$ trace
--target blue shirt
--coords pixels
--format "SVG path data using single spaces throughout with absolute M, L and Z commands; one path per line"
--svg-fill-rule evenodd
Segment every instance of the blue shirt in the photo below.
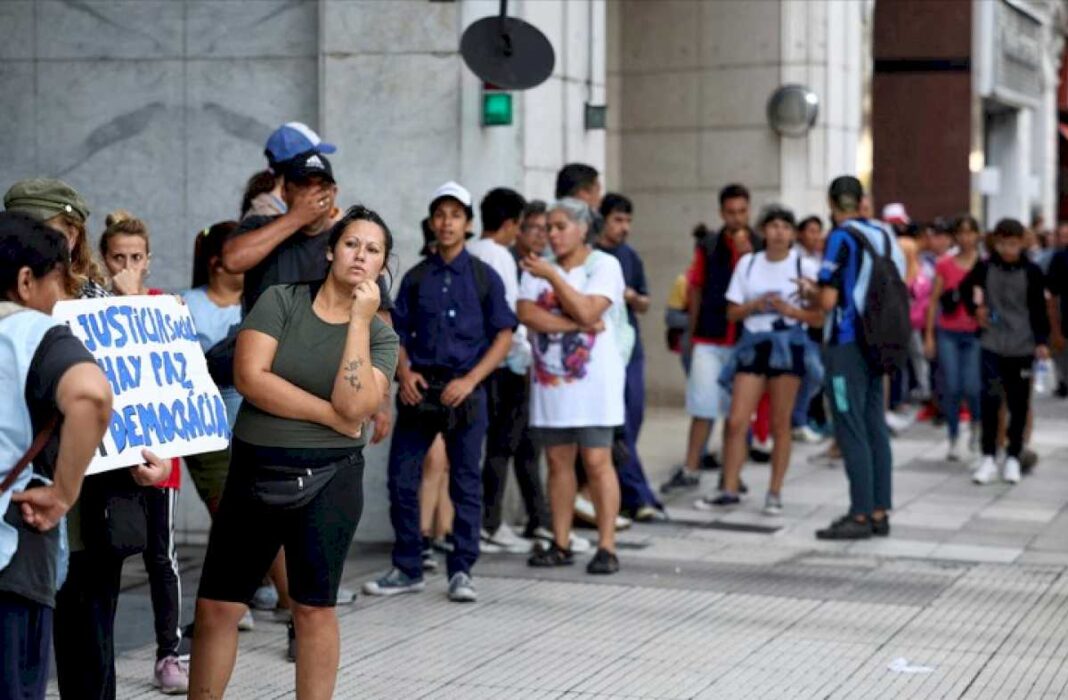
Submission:
M 411 270 L 404 277 L 395 299 L 393 313 L 394 327 L 413 367 L 446 369 L 462 373 L 469 371 L 478 363 L 500 331 L 514 329 L 519 322 L 506 302 L 503 283 L 499 275 L 486 264 L 485 269 L 489 288 L 484 307 L 480 299 L 471 255 L 465 249 L 448 264 L 437 254 L 430 255 L 423 264 L 427 266 L 416 281 Z
M 625 242 L 613 248 L 598 245 L 599 249 L 614 256 L 619 262 L 622 269 L 625 286 L 644 296 L 648 295 L 648 286 L 644 270 L 643 262 L 637 252 Z M 641 353 L 641 344 L 638 320 L 635 312 L 628 303 L 626 307 L 628 321 L 635 331 L 635 353 Z
M 860 255 L 863 251 L 845 228 L 840 225 L 832 230 L 826 242 L 823 260 L 817 280 L 821 285 L 833 287 L 839 291 L 839 301 L 825 324 L 825 339 L 829 345 L 842 345 L 857 341 L 858 316 L 863 313 L 871 269 L 871 261 L 868 256 Z M 905 274 L 905 258 L 894 234 L 877 221 L 857 218 L 849 220 L 849 225 L 865 234 L 875 251 L 883 255 L 888 239 L 892 259 L 903 279 Z
M 212 347 L 228 336 L 232 327 L 240 325 L 242 318 L 241 303 L 226 307 L 218 307 L 208 296 L 206 286 L 187 290 L 181 294 L 186 303 L 195 326 L 198 342 L 205 353 Z M 242 399 L 240 395 L 233 386 L 218 386 L 227 410 L 230 427 L 233 428 Z

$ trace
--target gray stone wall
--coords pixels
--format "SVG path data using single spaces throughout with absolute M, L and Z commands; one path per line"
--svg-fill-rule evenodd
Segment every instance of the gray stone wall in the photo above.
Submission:
M 153 237 L 152 284 L 174 290 L 188 285 L 194 232 L 216 221 L 236 216 L 245 180 L 264 165 L 263 144 L 271 130 L 286 119 L 318 123 L 318 9 L 315 1 L 241 0 L 5 0 L 0 3 L 0 167 L 0 188 L 5 189 L 15 180 L 35 175 L 65 178 L 87 198 L 93 211 L 88 228 L 94 237 L 100 233 L 107 211 L 126 208 L 148 221 Z

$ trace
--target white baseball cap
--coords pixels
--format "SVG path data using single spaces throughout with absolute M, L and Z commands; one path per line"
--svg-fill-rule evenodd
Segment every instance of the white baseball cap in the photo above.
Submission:
M 465 207 L 470 208 L 472 205 L 472 198 L 470 192 L 460 184 L 453 181 L 449 181 L 436 189 L 431 198 L 431 206 L 440 199 L 446 197 L 450 197 L 457 200 Z
M 907 225 L 911 222 L 904 205 L 898 202 L 886 204 L 882 211 L 882 221 L 893 224 L 898 223 Z

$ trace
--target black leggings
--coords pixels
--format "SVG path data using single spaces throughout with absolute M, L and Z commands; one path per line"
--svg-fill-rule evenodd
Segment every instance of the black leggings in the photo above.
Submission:
M 981 398 L 982 440 L 982 452 L 984 456 L 995 456 L 1000 412 L 1003 399 L 1007 402 L 1008 417 L 1007 436 L 1007 456 L 1018 458 L 1022 452 L 1030 401 L 1033 358 L 1029 356 L 1017 357 L 1005 357 L 983 349 L 981 355 L 981 375 L 983 388 Z
M 259 447 L 234 439 L 231 466 L 219 510 L 213 522 L 198 595 L 205 599 L 244 603 L 251 599 L 281 547 L 285 548 L 290 598 L 301 604 L 320 607 L 335 606 L 344 563 L 362 512 L 363 500 L 362 479 L 364 463 L 361 450 L 312 450 Z M 340 462 L 333 478 L 308 504 L 297 508 L 287 509 L 265 505 L 252 495 L 251 484 L 258 465 L 285 465 L 317 468 L 333 462 Z
M 142 556 L 149 580 L 157 646 L 157 661 L 177 653 L 180 639 L 181 595 L 181 585 L 174 536 L 175 525 L 174 520 L 178 490 L 171 488 L 149 488 L 144 490 L 145 508 L 147 522 L 146 547 Z

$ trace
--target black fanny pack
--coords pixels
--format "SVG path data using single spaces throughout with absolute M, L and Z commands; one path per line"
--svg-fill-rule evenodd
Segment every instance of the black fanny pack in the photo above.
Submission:
M 482 394 L 479 386 L 459 405 L 454 407 L 446 406 L 442 401 L 441 396 L 449 382 L 428 379 L 428 386 L 422 390 L 423 400 L 414 406 L 405 404 L 398 399 L 398 413 L 404 413 L 421 424 L 434 427 L 439 432 L 451 431 L 465 427 L 475 421 Z
M 256 467 L 251 486 L 252 493 L 255 499 L 266 506 L 288 510 L 298 508 L 308 504 L 333 480 L 339 470 L 353 465 L 359 458 L 359 452 L 322 466 L 260 465 Z

